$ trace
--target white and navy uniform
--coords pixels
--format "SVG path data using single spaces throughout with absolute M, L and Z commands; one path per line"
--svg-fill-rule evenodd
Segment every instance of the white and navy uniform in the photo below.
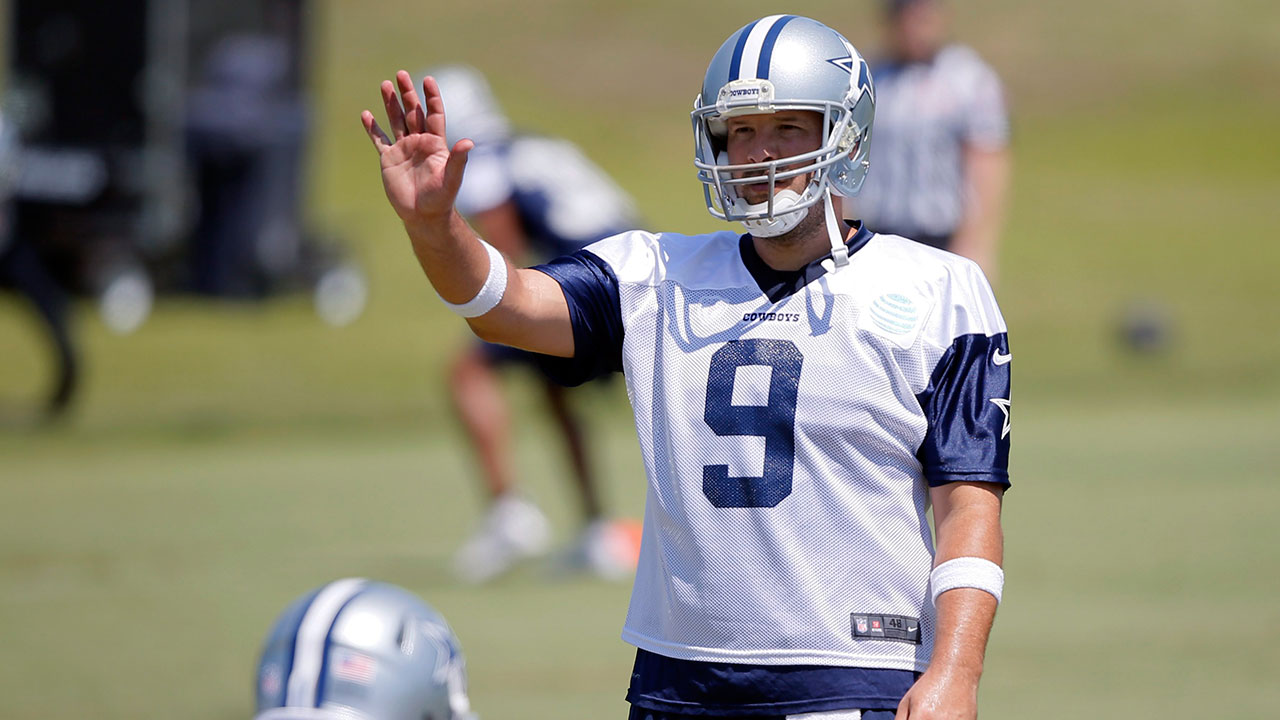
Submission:
M 871 162 L 863 189 L 853 202 L 857 216 L 875 231 L 897 234 L 944 248 L 964 218 L 966 199 L 964 151 L 967 146 L 996 151 L 1008 145 L 1010 130 L 1004 94 L 998 76 L 971 48 L 950 44 L 925 63 L 878 62 L 871 65 L 876 91 L 875 129 L 871 147 Z
M 934 549 L 926 514 L 929 487 L 961 480 L 1008 484 L 1009 353 L 1004 322 L 983 273 L 971 261 L 897 237 L 858 229 L 849 242 L 851 263 L 831 274 L 818 261 L 796 272 L 773 271 L 757 256 L 750 237 L 727 232 L 692 237 L 635 231 L 609 238 L 539 268 L 557 280 L 565 293 L 574 327 L 575 355 L 556 366 L 561 381 L 578 382 L 616 369 L 624 372 L 649 483 L 640 560 L 623 638 L 640 649 L 629 698 L 634 705 L 673 713 L 696 706 L 703 715 L 776 715 L 841 708 L 892 708 L 929 661 L 934 635 L 934 611 L 927 586 Z

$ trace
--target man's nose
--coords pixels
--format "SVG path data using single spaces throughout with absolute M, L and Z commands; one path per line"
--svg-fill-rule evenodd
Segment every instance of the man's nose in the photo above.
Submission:
M 748 162 L 755 163 L 767 162 L 777 158 L 777 154 L 773 144 L 768 138 L 759 138 L 751 147 L 748 154 Z

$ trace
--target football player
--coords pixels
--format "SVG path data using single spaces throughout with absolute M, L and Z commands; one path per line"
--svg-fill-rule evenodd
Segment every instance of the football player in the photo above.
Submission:
M 460 645 L 443 617 L 414 594 L 397 586 L 355 578 L 337 580 L 302 595 L 281 613 L 265 639 L 257 669 L 255 720 L 474 720 L 466 690 L 466 668 Z
M 425 80 L 421 100 L 407 72 L 381 86 L 390 136 L 365 111 L 361 119 L 380 157 L 384 189 L 436 291 L 481 337 L 560 357 L 559 371 L 567 381 L 623 370 L 649 481 L 641 554 L 623 638 L 639 648 L 628 694 L 633 718 L 786 717 L 820 712 L 822 718 L 974 718 L 986 643 L 1003 585 L 1000 503 L 1008 480 L 1010 355 L 1004 321 L 980 268 L 968 259 L 837 219 L 865 179 L 876 99 L 868 67 L 848 40 L 819 22 L 790 14 L 759 19 L 733 33 L 710 60 L 693 113 L 697 169 L 709 211 L 748 230 L 692 236 L 634 231 L 608 238 L 572 255 L 531 269 L 517 269 L 471 232 L 453 207 L 473 143 L 446 144 L 444 107 L 435 81 Z
M 597 240 L 637 226 L 633 201 L 573 143 L 564 139 L 514 131 L 481 72 L 469 66 L 452 65 L 430 71 L 447 100 L 448 140 L 467 138 L 476 144 L 454 205 L 489 242 L 509 258 L 526 261 L 545 260 L 574 252 Z M 512 459 L 509 415 L 497 370 L 505 366 L 531 366 L 541 382 L 556 433 L 563 439 L 583 520 L 577 539 L 560 559 L 562 568 L 588 571 L 608 579 L 630 578 L 635 566 L 635 549 L 628 546 L 627 532 L 606 517 L 588 455 L 584 430 L 564 389 L 538 369 L 537 357 L 504 344 L 476 343 L 460 351 L 453 360 L 448 385 L 458 415 L 476 453 L 489 503 L 479 527 L 455 555 L 455 571 L 466 580 L 483 583 L 504 573 L 522 559 L 543 553 L 549 540 L 549 525 L 543 513 L 531 500 L 517 491 Z

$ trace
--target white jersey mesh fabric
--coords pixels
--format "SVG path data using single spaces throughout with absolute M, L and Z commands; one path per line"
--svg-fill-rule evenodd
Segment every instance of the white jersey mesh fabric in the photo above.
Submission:
M 649 483 L 640 561 L 623 638 L 641 648 L 675 658 L 757 664 L 810 664 L 924 670 L 933 645 L 933 610 L 926 591 L 933 551 L 927 513 L 927 488 L 916 453 L 929 428 L 916 395 L 924 391 L 936 364 L 959 334 L 1004 332 L 1004 324 L 982 273 L 968 260 L 895 237 L 875 235 L 840 272 L 822 277 L 777 304 L 765 298 L 741 261 L 736 234 L 690 237 L 633 232 L 599 242 L 587 248 L 610 265 L 617 276 L 624 327 L 623 364 Z M 854 638 L 850 615 L 859 613 L 902 616 L 919 621 L 921 643 Z

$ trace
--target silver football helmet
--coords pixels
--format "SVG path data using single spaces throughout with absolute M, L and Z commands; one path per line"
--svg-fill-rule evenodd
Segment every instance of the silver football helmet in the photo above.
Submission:
M 458 641 L 444 619 L 417 596 L 397 586 L 355 578 L 334 581 L 300 597 L 279 616 L 264 642 L 256 679 L 256 720 L 474 720 L 467 697 L 465 664 Z
M 837 32 L 810 18 L 792 15 L 773 15 L 752 22 L 731 35 L 712 58 L 691 115 L 695 138 L 695 162 L 709 212 L 719 219 L 743 222 L 752 234 L 766 238 L 794 229 L 809 207 L 826 200 L 830 214 L 829 193 L 850 197 L 860 190 L 867 171 L 874 110 L 874 91 L 868 66 L 854 46 Z M 825 117 L 822 145 L 814 152 L 757 163 L 729 165 L 725 146 L 727 117 L 774 112 L 785 109 L 817 111 Z M 736 192 L 739 186 L 766 182 L 771 186 L 768 201 L 751 205 Z M 774 194 L 776 182 L 807 174 L 813 175 L 802 194 L 787 190 Z M 833 215 L 828 223 L 834 232 Z
M 451 146 L 463 138 L 470 138 L 478 146 L 508 140 L 511 134 L 511 124 L 494 96 L 485 76 L 478 70 L 468 65 L 456 64 L 429 69 L 420 76 L 419 81 L 428 74 L 435 78 L 440 89 L 445 108 L 446 126 L 446 140 Z

